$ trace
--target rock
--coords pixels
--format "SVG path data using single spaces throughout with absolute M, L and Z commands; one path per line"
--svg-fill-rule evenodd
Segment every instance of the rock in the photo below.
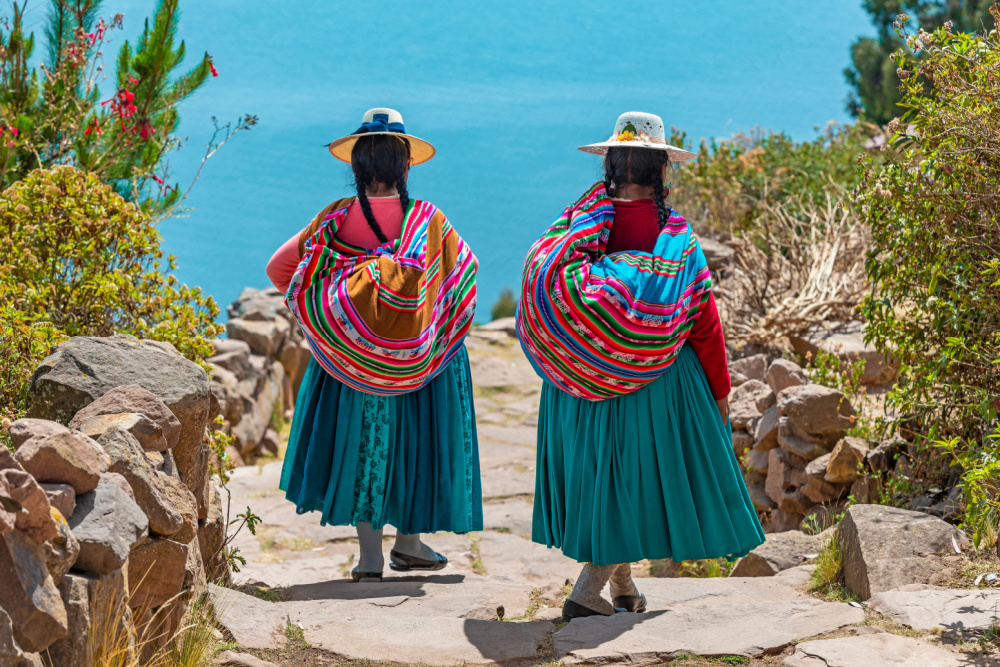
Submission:
M 270 287 L 260 290 L 246 286 L 239 296 L 227 309 L 228 318 L 236 318 L 258 310 L 264 319 L 272 319 L 280 313 L 285 312 L 283 294 L 277 289 Z
M 789 360 L 782 358 L 778 358 L 771 363 L 766 372 L 765 379 L 768 384 L 776 394 L 790 387 L 806 385 L 810 382 L 809 378 L 805 371 L 797 364 Z
M 130 487 L 124 477 L 113 472 L 101 476 L 101 481 L 94 491 L 78 496 L 76 510 L 69 521 L 70 528 L 80 544 L 80 553 L 75 566 L 79 570 L 99 575 L 106 575 L 123 566 L 132 548 L 148 535 L 148 520 L 132 497 Z
M 59 591 L 66 610 L 68 622 L 68 631 L 65 637 L 54 642 L 45 652 L 44 660 L 46 667 L 93 667 L 94 663 L 91 631 L 92 633 L 89 595 L 90 581 L 84 576 L 70 574 L 65 576 L 59 586 Z
M 677 654 L 704 656 L 759 656 L 778 652 L 789 643 L 863 622 L 864 611 L 842 603 L 824 603 L 817 600 L 791 600 L 780 602 L 725 604 L 692 608 L 670 608 L 665 613 L 654 602 L 650 613 L 639 619 L 630 614 L 576 619 L 553 636 L 554 658 L 571 663 L 600 664 L 621 660 L 623 656 L 635 664 L 669 661 Z
M 734 429 L 745 429 L 755 419 L 761 416 L 762 412 L 775 403 L 775 396 L 770 387 L 758 380 L 750 380 L 738 387 L 732 392 L 730 417 Z
M 44 436 L 37 436 L 28 440 L 17 450 L 14 457 L 28 473 L 32 474 L 38 482 L 69 484 L 78 495 L 91 491 L 96 487 L 102 473 L 107 472 L 108 462 L 103 451 L 95 441 L 80 433 L 67 432 Z
M 767 451 L 778 446 L 778 434 L 780 419 L 776 405 L 772 405 L 763 411 L 761 418 L 756 423 L 754 429 L 753 438 L 754 442 L 753 447 L 758 450 L 763 451 Z
M 243 347 L 228 350 L 211 357 L 206 361 L 213 367 L 213 377 L 219 377 L 221 382 L 229 379 L 221 372 L 224 371 L 232 375 L 238 382 L 244 380 L 255 380 L 257 372 L 250 362 L 251 349 L 244 341 L 231 341 L 235 344 L 238 344 Z
M 216 610 L 218 623 L 235 641 L 239 646 L 249 649 L 281 649 L 286 645 L 287 641 L 284 631 L 288 621 L 287 613 L 279 606 L 235 590 L 210 584 L 208 588 Z
M 67 521 L 58 509 L 52 508 L 52 515 L 58 531 L 58 535 L 43 545 L 46 561 L 46 566 L 55 584 L 59 585 L 66 574 L 74 565 L 78 557 L 80 549 L 79 543 L 72 533 Z
M 822 456 L 830 452 L 832 445 L 827 437 L 815 437 L 803 432 L 787 417 L 780 417 L 777 439 L 778 446 L 790 453 L 808 461 Z
M 770 578 L 771 580 L 786 586 L 799 590 L 805 589 L 809 584 L 812 576 L 817 566 L 811 564 L 798 566 L 784 570 Z
M 283 319 L 261 320 L 252 320 L 244 318 L 237 318 L 228 320 L 226 326 L 227 334 L 230 339 L 243 341 L 247 343 L 254 354 L 270 357 L 274 356 L 280 349 L 290 329 L 287 321 Z
M 246 653 L 239 653 L 227 650 L 219 654 L 214 659 L 214 664 L 224 667 L 278 667 L 274 663 L 266 661 Z
M 747 382 L 750 379 L 745 376 L 730 369 L 729 372 L 731 387 L 734 388 L 738 387 Z
M 732 577 L 771 577 L 784 570 L 798 566 L 821 551 L 823 545 L 820 537 L 808 535 L 797 530 L 768 534 L 764 544 L 760 545 L 745 557 L 739 560 L 730 575 Z
M 821 456 L 808 462 L 805 468 L 806 475 L 819 477 L 821 478 L 825 477 L 827 465 L 832 455 L 828 453 Z
M 780 509 L 775 509 L 770 512 L 770 527 L 772 532 L 786 532 L 792 530 L 800 530 L 804 519 L 804 514 L 784 511 Z
M 699 237 L 698 241 L 701 248 L 705 255 L 710 270 L 715 271 L 720 271 L 728 267 L 732 260 L 734 253 L 734 249 L 725 244 L 707 237 Z
M 846 437 L 838 442 L 832 453 L 826 469 L 825 480 L 831 483 L 851 483 L 859 477 L 858 465 L 866 459 L 869 450 L 868 443 L 860 438 Z
M 184 523 L 180 505 L 194 502 L 190 492 L 183 484 L 167 475 L 156 470 L 144 455 L 143 450 L 131 433 L 117 424 L 103 434 L 100 441 L 111 461 L 110 472 L 119 474 L 126 480 L 132 490 L 135 502 L 147 518 L 149 531 L 157 535 L 170 536 L 178 532 Z
M 15 531 L 0 539 L 0 605 L 12 621 L 14 639 L 23 650 L 30 652 L 42 651 L 67 634 L 67 615 L 58 591 L 46 567 L 44 550 L 21 532 Z
M 779 413 L 785 417 L 803 433 L 818 437 L 826 437 L 831 445 L 841 438 L 845 430 L 852 427 L 854 423 L 855 411 L 843 394 L 835 389 L 814 384 L 786 388 L 777 398 Z
M 878 500 L 881 488 L 878 480 L 874 478 L 866 476 L 862 476 L 852 484 L 850 491 L 850 495 L 854 498 L 856 504 L 868 504 L 876 502 Z
M 888 472 L 894 468 L 896 464 L 896 460 L 900 454 L 906 451 L 907 447 L 907 442 L 899 439 L 884 441 L 868 452 L 866 458 L 869 466 L 874 473 L 881 473 Z
M 45 483 L 40 485 L 45 492 L 51 506 L 59 511 L 63 517 L 67 517 L 71 516 L 75 510 L 76 502 L 76 493 L 72 486 L 65 484 L 55 484 Z
M 870 598 L 869 604 L 872 608 L 913 629 L 924 631 L 951 630 L 987 631 L 995 622 L 996 610 L 1000 605 L 1000 592 L 993 590 L 926 590 L 899 590 L 877 593 Z
M 496 319 L 490 322 L 477 327 L 477 331 L 493 331 L 506 333 L 509 338 L 517 338 L 516 327 L 516 318 L 512 317 L 505 317 Z
M 280 361 L 283 366 L 291 384 L 293 394 L 297 396 L 302 380 L 312 357 L 311 350 L 308 343 L 304 339 L 293 343 L 287 344 L 281 352 Z
M 920 639 L 892 634 L 884 632 L 855 636 L 809 641 L 796 645 L 794 654 L 782 661 L 780 667 L 882 667 L 898 665 L 908 667 L 957 667 L 970 664 L 967 660 L 939 645 Z
M 98 439 L 110 428 L 114 426 L 128 432 L 136 439 L 143 450 L 161 452 L 169 448 L 160 426 L 144 415 L 137 413 L 122 413 L 120 414 L 106 414 L 89 417 L 79 423 L 78 429 L 91 438 Z
M 155 538 L 149 539 L 132 549 L 128 562 L 128 577 L 131 593 L 129 604 L 133 609 L 141 608 L 152 609 L 160 606 L 181 593 L 184 587 L 188 554 L 188 546 L 167 539 Z
M 816 502 L 812 502 L 799 490 L 807 481 L 804 471 L 805 461 L 779 448 L 769 451 L 769 463 L 766 484 L 766 493 L 777 505 L 779 509 L 796 514 L 803 514 Z
M 848 509 L 838 531 L 844 565 L 845 582 L 848 589 L 865 600 L 877 593 L 894 589 L 906 584 L 927 583 L 933 575 L 944 567 L 941 556 L 954 555 L 953 541 L 961 549 L 965 549 L 971 544 L 965 533 L 937 518 L 921 513 L 878 505 L 854 505 Z
M 258 445 L 270 454 L 277 455 L 280 447 L 280 437 L 274 429 L 269 428 L 265 432 L 263 437 Z
M 0 607 L 0 665 L 7 667 L 34 667 L 37 663 L 30 656 L 30 654 L 25 654 L 17 644 L 14 638 L 13 626 L 10 618 L 4 610 Z
M 77 428 L 92 418 L 105 415 L 115 417 L 131 414 L 141 414 L 158 426 L 166 446 L 155 451 L 172 448 L 178 444 L 182 430 L 182 424 L 166 404 L 150 391 L 138 385 L 123 385 L 112 388 L 77 413 L 70 422 L 71 426 Z
M 732 361 L 729 365 L 730 370 L 743 375 L 749 380 L 754 380 L 762 382 L 765 380 L 766 372 L 768 365 L 767 357 L 763 354 L 756 354 L 751 356 Z
M 951 522 L 959 518 L 964 512 L 965 505 L 962 491 L 957 485 L 950 490 L 945 498 L 926 509 L 927 513 L 947 521 Z
M 252 399 L 244 401 L 244 411 L 239 422 L 233 429 L 233 434 L 236 438 L 236 446 L 244 457 L 256 449 L 270 426 L 274 410 L 281 396 L 282 379 L 284 371 L 280 364 L 275 364 L 267 375 L 259 393 Z
M 808 499 L 814 503 L 825 503 L 839 499 L 845 495 L 849 489 L 849 485 L 842 484 L 838 485 L 831 484 L 825 481 L 823 475 L 812 475 L 806 474 L 804 483 L 800 486 L 800 490 Z
M 732 447 L 737 459 L 741 459 L 748 449 L 754 445 L 754 439 L 750 434 L 742 430 L 734 430 L 732 436 Z
M 746 454 L 743 460 L 744 466 L 748 472 L 756 472 L 767 473 L 769 466 L 769 451 L 752 448 Z
M 203 562 L 206 570 L 207 579 L 212 582 L 226 582 L 229 577 L 228 568 L 220 552 L 226 537 L 226 528 L 221 497 L 218 488 L 213 486 L 208 516 L 203 520 L 199 522 L 198 538 Z
M 21 445 L 29 439 L 36 436 L 45 436 L 68 432 L 68 429 L 64 425 L 51 421 L 39 419 L 24 418 L 13 422 L 10 427 L 9 433 L 15 450 L 19 449 Z
M 13 468 L 0 471 L 0 492 L 21 505 L 22 511 L 15 516 L 14 525 L 17 530 L 23 531 L 38 545 L 58 536 L 58 531 L 51 513 L 51 506 L 44 491 L 33 477 L 25 471 Z
M 209 384 L 207 375 L 201 367 L 181 356 L 167 344 L 140 340 L 131 336 L 117 335 L 109 338 L 73 338 L 57 346 L 55 352 L 44 360 L 33 376 L 28 390 L 29 416 L 66 422 L 83 408 L 118 387 L 120 393 L 123 385 L 143 387 L 161 400 L 181 423 L 181 431 L 173 451 L 183 480 L 198 500 L 200 513 L 207 510 L 208 466 L 208 450 L 203 441 L 209 407 Z M 138 412 L 159 423 L 169 444 L 173 437 L 156 416 L 144 409 L 115 407 L 112 413 Z
M 776 503 L 767 496 L 765 489 L 765 483 L 761 482 L 757 482 L 746 485 L 752 502 L 755 508 L 759 511 L 768 511 L 776 508 Z
M 820 329 L 814 330 L 802 336 L 791 336 L 790 341 L 795 352 L 804 358 L 814 358 L 820 349 L 837 356 L 843 362 L 852 364 L 864 360 L 865 366 L 860 381 L 865 384 L 881 386 L 893 382 L 898 372 L 898 363 L 894 360 L 888 359 L 871 345 L 864 344 L 863 325 L 859 322 L 850 322 L 843 325 L 835 332 L 828 332 Z

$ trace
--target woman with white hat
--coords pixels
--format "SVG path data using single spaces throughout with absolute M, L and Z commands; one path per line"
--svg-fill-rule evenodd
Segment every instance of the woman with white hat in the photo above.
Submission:
M 407 179 L 410 167 L 430 160 L 436 151 L 428 142 L 406 133 L 401 115 L 390 108 L 368 110 L 359 129 L 329 145 L 330 154 L 352 166 L 357 196 L 336 200 L 276 252 L 266 270 L 275 286 L 286 292 L 286 302 L 302 327 L 313 354 L 298 395 L 280 486 L 300 512 L 319 511 L 321 524 L 356 525 L 361 555 L 352 575 L 355 581 L 381 581 L 383 572 L 382 533 L 385 525 L 396 527 L 396 539 L 390 554 L 390 569 L 401 572 L 440 570 L 449 561 L 420 541 L 420 533 L 443 531 L 463 533 L 483 528 L 479 462 L 469 363 L 463 342 L 474 315 L 476 258 L 444 215 L 430 203 L 409 198 Z
M 517 316 L 518 336 L 530 361 L 545 382 L 540 405 L 533 527 L 533 541 L 563 550 L 564 554 L 586 564 L 563 608 L 564 618 L 645 611 L 647 602 L 632 581 L 630 564 L 643 559 L 688 560 L 742 556 L 763 542 L 764 536 L 732 450 L 728 411 L 729 379 L 725 346 L 706 259 L 690 226 L 668 206 L 664 184 L 670 164 L 693 159 L 696 155 L 667 143 L 662 119 L 652 114 L 631 112 L 620 115 L 611 139 L 579 148 L 603 156 L 605 177 L 565 210 L 528 252 Z M 610 579 L 612 602 L 600 594 Z

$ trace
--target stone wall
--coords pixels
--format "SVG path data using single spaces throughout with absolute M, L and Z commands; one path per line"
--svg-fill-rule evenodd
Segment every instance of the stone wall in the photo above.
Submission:
M 226 535 L 220 493 L 209 480 L 205 431 L 214 407 L 207 374 L 197 365 L 183 358 L 170 345 L 123 336 L 107 338 L 73 338 L 59 345 L 34 373 L 29 390 L 29 417 L 7 426 L 16 452 L 0 448 L 0 664 L 7 666 L 92 667 L 94 643 L 116 642 L 142 660 L 170 640 L 181 626 L 191 601 L 202 594 L 209 580 L 225 578 L 225 563 L 218 555 Z
M 283 295 L 273 287 L 261 291 L 247 287 L 228 309 L 227 338 L 213 341 L 217 353 L 207 361 L 212 368 L 211 390 L 225 421 L 221 428 L 235 437 L 235 447 L 229 454 L 238 464 L 251 463 L 260 456 L 276 455 L 280 446 L 279 435 L 274 426 L 281 421 L 275 417 L 290 417 L 295 397 L 311 357 L 310 351 L 297 324 L 284 304 Z

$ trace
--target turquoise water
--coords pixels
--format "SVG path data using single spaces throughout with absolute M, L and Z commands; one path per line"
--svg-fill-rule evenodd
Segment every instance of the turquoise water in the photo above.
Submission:
M 369 2 L 226 0 L 182 0 L 182 35 L 192 55 L 210 51 L 221 74 L 181 107 L 182 130 L 191 140 L 171 161 L 179 177 L 193 173 L 211 129 L 210 118 L 233 119 L 247 112 L 260 116 L 260 126 L 238 137 L 209 162 L 189 201 L 192 213 L 163 223 L 167 251 L 179 256 L 179 278 L 206 290 L 225 306 L 245 285 L 266 286 L 264 267 L 272 251 L 332 200 L 349 194 L 349 167 L 329 157 L 323 145 L 357 127 L 366 108 L 389 105 L 401 111 L 409 131 L 437 145 L 437 158 L 411 171 L 410 193 L 436 203 L 460 230 L 480 259 L 480 316 L 484 320 L 502 287 L 518 285 L 523 254 L 542 229 L 599 175 L 599 158 L 575 151 L 577 145 L 607 139 L 620 111 L 653 111 L 694 138 L 723 137 L 755 125 L 785 131 L 797 139 L 811 139 L 827 120 L 846 120 L 844 76 L 850 41 L 871 29 L 858 1 L 806 2 L 801 0 L 601 2 L 590 0 L 475 2 L 424 0 Z M 105 10 L 125 12 L 127 33 L 135 35 L 154 0 L 105 0 Z

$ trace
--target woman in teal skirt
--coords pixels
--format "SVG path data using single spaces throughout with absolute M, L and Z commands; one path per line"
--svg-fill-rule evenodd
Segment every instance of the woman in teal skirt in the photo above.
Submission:
M 586 564 L 563 608 L 564 618 L 646 611 L 646 599 L 631 580 L 631 563 L 645 559 L 687 560 L 742 556 L 763 542 L 764 536 L 732 449 L 728 412 L 729 376 L 722 330 L 703 253 L 685 222 L 667 207 L 663 182 L 670 162 L 694 158 L 692 154 L 666 144 L 662 121 L 652 114 L 632 112 L 621 115 L 611 140 L 580 149 L 605 156 L 605 178 L 564 214 L 529 252 L 518 316 L 518 332 L 528 357 L 544 380 L 539 416 L 533 539 Z M 605 600 L 600 593 L 610 579 L 612 601 Z
M 366 114 L 360 130 L 329 145 L 334 156 L 352 164 L 358 197 L 337 201 L 275 252 L 266 271 L 276 287 L 288 293 L 287 299 L 307 334 L 314 353 L 298 394 L 280 486 L 299 513 L 318 511 L 321 525 L 355 525 L 360 544 L 360 557 L 352 575 L 355 581 L 381 581 L 383 572 L 383 528 L 389 524 L 397 530 L 389 567 L 399 572 L 432 571 L 444 568 L 449 560 L 420 541 L 420 534 L 441 531 L 465 533 L 483 528 L 480 471 L 469 361 L 459 336 L 447 343 L 450 360 L 427 382 L 413 391 L 392 391 L 394 372 L 380 382 L 386 391 L 379 392 L 340 370 L 350 355 L 335 360 L 332 345 L 349 343 L 344 336 L 325 347 L 310 338 L 311 310 L 295 307 L 304 273 L 316 268 L 317 280 L 334 275 L 340 266 L 322 266 L 315 245 L 324 233 L 338 260 L 380 267 L 382 281 L 412 240 L 427 235 L 414 227 L 419 212 L 434 216 L 447 239 L 450 225 L 429 203 L 411 202 L 405 186 L 410 166 L 431 158 L 435 150 L 426 142 L 405 133 L 401 116 L 391 109 L 373 109 Z M 383 302 L 374 316 L 363 309 L 374 299 L 348 293 L 345 299 L 354 298 L 354 311 L 364 320 L 355 330 L 374 328 L 371 320 L 390 312 Z M 474 306 L 474 269 L 466 267 L 466 297 Z M 320 315 L 319 327 L 328 331 L 343 315 Z M 336 308 L 337 301 L 325 301 L 330 292 L 320 284 L 317 291 L 325 307 Z M 422 246 L 404 260 L 412 278 L 413 257 L 423 257 Z M 442 301 L 447 305 L 462 297 L 451 292 Z M 475 257 L 459 253 L 470 267 Z M 394 327 L 404 315 L 388 317 Z M 380 288 L 382 293 L 393 291 L 387 282 Z

